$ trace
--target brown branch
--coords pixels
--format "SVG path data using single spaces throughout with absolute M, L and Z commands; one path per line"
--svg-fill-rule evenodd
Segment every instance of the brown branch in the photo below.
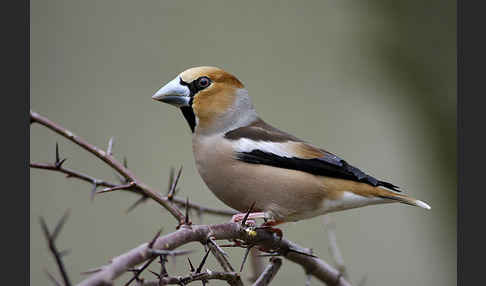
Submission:
M 144 286 L 149 286 L 170 285 L 185 285 L 192 282 L 196 281 L 217 280 L 221 280 L 226 281 L 230 284 L 239 278 L 239 274 L 235 272 L 215 272 L 207 270 L 207 271 L 199 273 L 192 273 L 189 275 L 182 277 L 165 277 L 158 280 L 150 281 L 146 281 L 141 284 Z
M 205 244 L 208 240 L 210 236 L 215 240 L 229 240 L 238 239 L 250 244 L 255 244 L 260 245 L 267 249 L 277 249 L 282 256 L 302 266 L 306 272 L 312 275 L 321 281 L 330 285 L 343 286 L 350 286 L 349 282 L 342 278 L 339 271 L 320 259 L 311 256 L 309 250 L 301 247 L 298 245 L 283 238 L 281 239 L 277 236 L 263 229 L 250 230 L 241 226 L 239 223 L 224 223 L 226 224 L 208 225 L 202 225 L 182 226 L 179 230 L 158 238 L 153 244 L 152 248 L 162 250 L 171 250 L 191 242 L 198 242 Z M 111 285 L 113 281 L 127 270 L 152 258 L 154 254 L 148 249 L 148 243 L 145 243 L 117 257 L 113 258 L 111 264 L 105 266 L 88 278 L 78 285 Z
M 103 161 L 120 174 L 127 180 L 133 182 L 140 190 L 143 194 L 153 199 L 166 209 L 178 220 L 179 224 L 184 224 L 184 216 L 181 211 L 172 205 L 169 201 L 165 199 L 157 192 L 153 190 L 141 181 L 139 181 L 135 174 L 112 156 L 99 148 L 89 143 L 84 139 L 76 135 L 72 132 L 31 110 L 30 115 L 31 121 L 41 124 L 83 148 Z
M 118 185 L 113 183 L 92 177 L 74 170 L 66 168 L 62 166 L 58 168 L 54 164 L 33 162 L 29 164 L 30 168 L 38 169 L 42 169 L 51 171 L 58 172 L 65 174 L 69 178 L 74 178 L 93 184 L 97 186 L 110 187 L 115 187 Z M 211 208 L 206 207 L 202 205 L 189 202 L 189 208 L 195 210 L 199 212 L 204 213 L 222 216 L 226 216 L 230 217 L 237 213 L 236 211 Z M 181 198 L 173 197 L 171 201 L 179 206 L 186 206 L 186 200 Z M 133 191 L 140 192 L 138 188 L 135 187 Z M 169 200 L 166 196 L 164 199 Z
M 282 260 L 278 258 L 272 257 L 269 264 L 264 270 L 263 272 L 253 285 L 254 286 L 264 286 L 269 285 L 272 280 L 277 273 L 281 266 L 282 262 Z
M 175 205 L 186 205 L 200 211 L 209 212 L 207 208 L 192 205 L 183 200 L 174 198 L 170 201 L 168 197 L 164 197 L 140 181 L 126 166 L 126 161 L 120 163 L 113 156 L 82 139 L 63 127 L 32 111 L 30 111 L 31 121 L 43 125 L 68 139 L 98 157 L 123 177 L 124 181 L 119 185 L 99 180 L 94 178 L 62 167 L 65 159 L 61 160 L 59 156 L 58 147 L 56 153 L 56 160 L 54 165 L 31 163 L 31 168 L 38 168 L 61 172 L 69 176 L 93 183 L 95 187 L 102 186 L 114 189 L 127 186 L 122 184 L 132 183 L 131 191 L 139 193 L 144 197 L 153 199 L 165 208 L 178 220 L 180 227 L 177 231 L 161 237 L 157 237 L 152 243 L 145 243 L 119 256 L 112 259 L 110 264 L 99 268 L 99 270 L 80 283 L 80 285 L 112 285 L 114 280 L 122 274 L 140 264 L 145 263 L 141 270 L 158 256 L 162 257 L 167 255 L 158 255 L 163 250 L 171 250 L 191 242 L 199 242 L 207 245 L 221 264 L 226 273 L 233 272 L 233 268 L 229 263 L 223 250 L 216 244 L 214 240 L 238 240 L 247 245 L 257 245 L 264 249 L 272 249 L 274 255 L 280 255 L 302 266 L 307 273 L 328 284 L 339 286 L 346 286 L 350 285 L 336 269 L 314 256 L 309 250 L 276 235 L 265 228 L 251 227 L 237 223 L 229 223 L 214 225 L 184 225 L 186 217 Z M 241 279 L 238 274 L 228 282 L 232 285 L 242 285 Z M 229 215 L 235 214 L 227 211 L 217 211 L 216 214 Z M 138 284 L 144 283 L 140 280 L 135 278 Z
M 234 272 L 234 269 L 226 257 L 227 257 L 227 253 L 223 251 L 221 247 L 216 243 L 214 238 L 210 236 L 207 240 L 207 245 L 208 247 L 211 251 L 213 255 L 219 263 L 225 272 Z

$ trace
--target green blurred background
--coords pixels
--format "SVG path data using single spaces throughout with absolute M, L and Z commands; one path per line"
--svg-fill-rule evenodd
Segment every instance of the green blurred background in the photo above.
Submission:
M 219 66 L 236 75 L 246 86 L 260 115 L 268 122 L 337 154 L 371 174 L 399 185 L 409 194 L 430 203 L 432 211 L 397 204 L 373 206 L 331 214 L 337 225 L 337 238 L 353 284 L 366 277 L 366 285 L 456 285 L 456 279 L 456 24 L 455 1 L 255 1 L 55 1 L 31 1 L 31 108 L 68 128 L 97 146 L 106 148 L 109 137 L 115 137 L 114 154 L 120 159 L 127 155 L 129 167 L 150 186 L 165 190 L 170 167 L 184 165 L 180 196 L 213 207 L 225 207 L 210 192 L 197 173 L 193 160 L 189 128 L 178 110 L 152 100 L 151 95 L 162 85 L 187 68 L 202 65 Z M 97 196 L 92 204 L 89 200 L 91 185 L 45 171 L 30 170 L 30 277 L 32 285 L 50 284 L 43 269 L 58 273 L 40 230 L 38 216 L 44 216 L 51 227 L 68 207 L 72 214 L 59 239 L 59 247 L 73 250 L 65 259 L 72 281 L 82 280 L 80 272 L 107 263 L 110 258 L 151 239 L 162 226 L 166 233 L 174 230 L 174 220 L 155 203 L 150 202 L 127 215 L 124 211 L 138 197 L 124 192 Z M 32 125 L 30 133 L 30 161 L 46 162 L 54 160 L 55 142 L 59 142 L 62 156 L 68 158 L 65 166 L 108 180 L 115 180 L 112 171 L 91 155 L 39 125 Z M 282 226 L 286 237 L 313 250 L 322 259 L 332 263 L 321 217 Z M 284 264 L 273 285 L 303 285 L 306 278 L 301 268 L 285 260 Z M 188 271 L 184 259 L 180 259 L 168 268 L 174 275 Z M 231 250 L 231 261 L 238 267 L 244 250 Z M 202 255 L 201 247 L 195 244 L 184 247 L 200 251 L 190 256 L 197 263 Z M 203 223 L 223 222 L 227 219 L 205 215 Z M 211 257 L 209 267 L 219 270 Z

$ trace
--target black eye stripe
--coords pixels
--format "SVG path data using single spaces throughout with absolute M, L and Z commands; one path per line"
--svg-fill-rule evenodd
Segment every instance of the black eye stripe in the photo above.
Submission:
M 180 78 L 180 84 L 189 88 L 190 92 L 190 97 L 192 97 L 198 92 L 208 87 L 211 83 L 211 79 L 205 76 L 201 77 L 200 77 L 195 80 L 191 81 L 193 82 L 188 83 L 182 80 L 182 78 Z M 207 79 L 209 83 L 208 85 L 203 87 L 199 86 L 199 82 L 202 78 L 206 78 Z

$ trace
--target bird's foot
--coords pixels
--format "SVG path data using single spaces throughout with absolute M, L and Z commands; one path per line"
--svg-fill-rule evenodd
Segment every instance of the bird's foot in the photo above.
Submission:
M 232 219 L 231 217 L 231 222 L 236 222 L 234 223 L 243 222 L 244 220 L 245 225 L 250 226 L 254 226 L 257 224 L 256 223 L 254 219 L 260 218 L 265 219 L 266 217 L 264 212 L 256 212 L 252 213 L 240 213 L 233 215 Z M 245 219 L 246 217 L 246 221 Z

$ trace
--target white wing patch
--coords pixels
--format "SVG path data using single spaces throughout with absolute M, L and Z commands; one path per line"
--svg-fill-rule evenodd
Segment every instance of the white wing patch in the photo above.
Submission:
M 291 142 L 276 142 L 260 141 L 256 141 L 246 138 L 242 138 L 237 140 L 232 143 L 234 148 L 236 152 L 251 152 L 255 150 L 259 150 L 265 152 L 274 154 L 283 157 L 290 158 L 299 156 L 293 151 L 293 147 Z

